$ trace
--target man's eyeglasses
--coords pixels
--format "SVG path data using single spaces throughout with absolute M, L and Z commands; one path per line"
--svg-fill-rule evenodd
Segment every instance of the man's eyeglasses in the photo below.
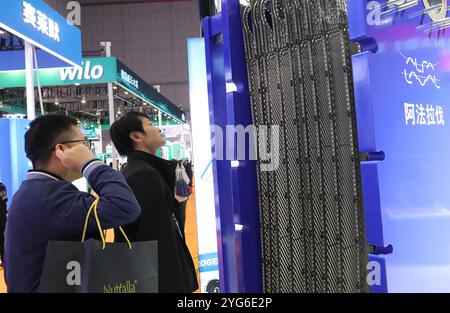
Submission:
M 68 144 L 79 143 L 83 143 L 88 149 L 92 149 L 92 141 L 88 139 L 83 139 L 85 140 L 79 140 L 65 141 L 58 144 Z M 51 149 L 54 150 L 55 150 L 55 148 Z

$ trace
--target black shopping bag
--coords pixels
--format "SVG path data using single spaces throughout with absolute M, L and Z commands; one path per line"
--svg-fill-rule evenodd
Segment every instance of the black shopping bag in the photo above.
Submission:
M 158 292 L 158 266 L 157 241 L 130 243 L 122 243 L 106 244 L 96 211 L 98 200 L 95 201 L 88 213 L 81 242 L 69 242 L 53 241 L 49 242 L 40 283 L 39 292 L 46 293 L 153 293 Z M 102 241 L 94 240 L 84 241 L 88 219 L 92 210 L 94 210 Z

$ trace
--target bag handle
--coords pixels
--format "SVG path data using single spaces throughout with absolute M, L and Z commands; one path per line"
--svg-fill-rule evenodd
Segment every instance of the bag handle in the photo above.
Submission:
M 89 219 L 92 211 L 94 211 L 94 214 L 98 229 L 101 237 L 102 243 L 102 250 L 105 250 L 106 246 L 106 242 L 98 216 L 97 208 L 99 203 L 100 199 L 96 199 L 92 204 L 87 214 L 87 215 L 84 226 L 82 237 L 82 242 L 85 242 L 85 240 L 87 229 Z M 131 243 L 125 233 L 121 226 L 119 229 L 124 237 L 128 245 L 130 251 L 132 248 Z

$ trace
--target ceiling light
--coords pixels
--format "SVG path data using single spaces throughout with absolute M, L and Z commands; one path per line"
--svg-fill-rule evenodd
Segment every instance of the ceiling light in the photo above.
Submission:
M 81 102 L 82 104 L 86 104 L 86 99 L 82 99 Z
M 113 89 L 116 90 L 119 88 L 117 86 L 113 86 Z
M 125 91 L 125 94 L 128 95 L 130 93 L 127 91 Z

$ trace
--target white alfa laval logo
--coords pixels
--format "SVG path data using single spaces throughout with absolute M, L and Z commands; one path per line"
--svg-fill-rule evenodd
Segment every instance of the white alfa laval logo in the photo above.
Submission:
M 441 88 L 440 84 L 440 80 L 436 77 L 435 70 L 438 64 L 438 63 L 433 64 L 432 62 L 426 60 L 418 61 L 417 58 L 408 57 L 400 53 L 405 60 L 405 64 L 407 68 L 404 69 L 402 73 L 405 79 L 405 81 L 408 85 L 412 85 L 417 82 L 421 87 L 425 87 L 427 84 L 432 85 L 437 89 Z

